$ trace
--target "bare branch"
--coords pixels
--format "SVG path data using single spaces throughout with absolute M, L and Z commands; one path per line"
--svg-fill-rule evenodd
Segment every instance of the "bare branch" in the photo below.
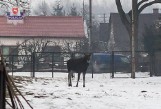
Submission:
M 149 0 L 141 0 L 137 5 L 138 8 L 144 3 L 148 1 Z
M 130 22 L 127 17 L 127 16 L 122 7 L 120 0 L 115 0 L 116 2 L 117 8 L 120 15 L 120 17 L 123 23 L 128 31 L 128 32 L 132 30 L 129 30 L 130 28 Z
M 142 0 L 137 4 L 137 8 L 138 8 L 144 3 L 150 0 Z M 130 16 L 132 15 L 132 11 L 131 9 L 128 13 L 129 17 Z
M 20 0 L 0 0 L 0 7 L 5 7 L 7 9 L 10 7 L 14 6 L 18 6 L 24 9 L 29 10 L 30 9 L 29 4 L 29 0 L 24 1 Z
M 140 14 L 145 8 L 154 4 L 161 3 L 161 0 L 156 0 L 149 2 L 143 5 L 138 9 L 138 13 Z

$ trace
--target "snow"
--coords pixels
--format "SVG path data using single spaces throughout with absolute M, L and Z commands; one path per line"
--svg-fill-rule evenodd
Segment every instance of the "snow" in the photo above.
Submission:
M 81 74 L 81 79 L 79 83 L 79 87 L 75 87 L 77 78 L 73 79 L 73 87 L 68 87 L 67 78 L 67 73 L 54 73 L 53 79 L 51 76 L 52 74 L 48 72 L 43 73 L 37 72 L 36 74 L 36 78 L 30 78 L 30 73 L 20 72 L 22 73 L 14 73 L 15 78 L 19 77 L 16 77 L 22 75 L 19 78 L 23 79 L 19 82 L 20 83 L 16 82 L 17 86 L 24 86 L 19 88 L 22 93 L 29 102 L 33 107 L 35 109 L 160 109 L 161 107 L 161 77 L 149 77 L 149 73 L 136 73 L 136 79 L 130 78 L 130 74 L 117 74 L 116 77 L 118 78 L 110 78 L 110 74 L 106 73 L 94 74 L 93 79 L 91 74 L 86 74 L 86 87 L 83 87 L 82 78 Z M 28 105 L 22 100 L 23 104 L 25 105 L 25 109 L 30 109 Z

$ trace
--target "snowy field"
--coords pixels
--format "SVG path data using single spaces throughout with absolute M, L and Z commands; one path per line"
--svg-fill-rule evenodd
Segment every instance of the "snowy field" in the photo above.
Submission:
M 146 73 L 136 73 L 136 79 L 131 79 L 129 74 L 116 74 L 117 78 L 111 79 L 109 74 L 95 74 L 93 79 L 91 74 L 86 74 L 86 88 L 83 87 L 82 78 L 81 74 L 81 79 L 79 83 L 79 87 L 68 87 L 67 78 L 67 73 L 54 73 L 54 78 L 51 78 L 51 73 L 36 73 L 36 78 L 29 78 L 30 73 L 26 73 L 20 72 L 22 73 L 14 73 L 14 76 L 16 76 L 16 80 L 15 79 L 17 85 L 25 97 L 33 107 L 35 109 L 161 109 L 161 77 L 151 77 Z M 30 109 L 23 100 L 25 107 L 25 109 Z M 73 81 L 73 85 L 76 85 L 76 77 Z M 17 77 L 21 75 L 23 77 Z

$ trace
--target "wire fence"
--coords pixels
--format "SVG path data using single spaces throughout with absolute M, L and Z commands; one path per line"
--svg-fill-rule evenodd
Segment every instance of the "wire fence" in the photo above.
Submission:
M 35 52 L 31 54 L 33 55 L 15 55 L 3 56 L 5 57 L 3 58 L 8 57 L 6 61 L 7 70 L 12 73 L 12 75 L 16 72 L 31 72 L 31 77 L 35 77 L 35 72 L 51 72 L 53 78 L 54 72 L 63 72 L 67 73 L 67 61 L 71 58 L 78 58 L 83 56 L 85 54 L 82 52 Z M 91 59 L 90 60 L 90 64 L 88 68 L 87 73 L 92 73 L 92 75 L 95 73 L 111 73 L 111 77 L 114 78 L 114 75 L 126 73 L 129 74 L 131 73 L 131 52 L 129 51 L 115 51 L 107 53 L 102 52 L 96 53 L 92 53 Z M 137 52 L 136 53 L 136 66 L 135 71 L 138 72 L 149 72 L 149 75 L 152 76 L 154 75 L 157 76 L 161 75 L 161 71 L 159 66 L 161 65 L 160 54 L 159 56 L 160 52 L 156 52 L 155 55 L 150 55 L 148 52 L 144 51 L 139 51 Z

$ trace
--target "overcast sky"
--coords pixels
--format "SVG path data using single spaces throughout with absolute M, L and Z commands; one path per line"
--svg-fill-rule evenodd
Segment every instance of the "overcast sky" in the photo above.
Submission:
M 92 0 L 93 4 L 93 14 L 96 16 L 101 16 L 99 17 L 103 16 L 104 12 L 108 18 L 110 16 L 108 15 L 112 12 L 117 12 L 116 3 L 115 5 L 115 0 Z M 82 6 L 83 0 L 58 0 L 61 2 L 61 5 L 62 3 L 65 9 L 66 7 L 68 11 L 70 6 L 71 8 L 72 3 L 73 4 L 79 8 L 82 8 L 83 4 Z M 131 0 L 121 0 L 121 1 L 123 5 L 123 7 L 126 13 L 127 12 L 131 9 Z M 159 4 L 155 5 L 154 5 L 145 9 L 144 12 L 144 13 L 147 12 L 152 13 L 152 8 L 156 7 L 158 8 L 160 7 L 161 9 L 161 5 L 157 5 Z M 37 4 L 41 1 L 43 1 L 45 0 L 32 0 L 31 4 L 32 8 L 36 8 Z M 50 5 L 48 6 L 53 6 L 55 2 L 55 1 L 59 1 L 57 0 L 46 0 L 44 1 L 46 2 Z M 89 4 L 89 0 L 85 0 L 83 1 L 87 4 Z

